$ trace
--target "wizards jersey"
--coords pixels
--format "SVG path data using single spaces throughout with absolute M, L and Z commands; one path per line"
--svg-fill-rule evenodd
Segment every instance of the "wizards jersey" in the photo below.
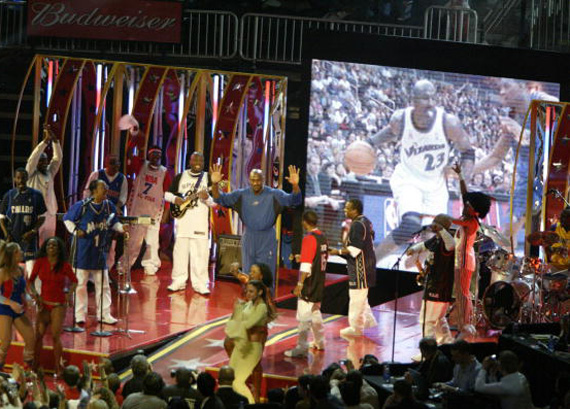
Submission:
M 86 232 L 85 236 L 77 239 L 77 243 L 74 243 L 73 252 L 71 259 L 73 266 L 81 269 L 96 270 L 107 269 L 106 262 L 108 250 L 112 235 L 112 226 L 119 222 L 115 205 L 109 200 L 105 200 L 101 203 L 97 204 L 87 199 L 76 203 L 71 207 L 65 215 L 63 220 L 75 222 L 76 228 Z
M 443 179 L 443 170 L 447 166 L 449 158 L 450 147 L 444 132 L 443 124 L 444 110 L 441 108 L 435 108 L 435 117 L 432 125 L 430 129 L 426 131 L 417 130 L 412 121 L 412 115 L 413 107 L 405 108 L 400 151 L 400 163 L 396 166 L 401 173 L 403 171 L 412 177 L 418 178 L 423 182 L 431 182 L 442 183 Z
M 38 218 L 44 214 L 47 210 L 43 196 L 40 191 L 31 188 L 27 188 L 21 193 L 17 188 L 13 188 L 5 194 L 0 207 L 0 214 L 4 215 L 9 221 L 9 230 L 13 240 L 19 244 L 23 253 L 23 258 L 25 261 L 34 259 L 38 248 L 38 239 L 37 234 L 31 240 L 25 241 L 21 238 L 25 233 L 31 230 L 36 226 Z

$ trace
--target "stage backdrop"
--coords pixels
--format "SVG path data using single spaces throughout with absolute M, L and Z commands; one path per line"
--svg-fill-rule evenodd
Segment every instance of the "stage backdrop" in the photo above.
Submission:
M 147 145 L 160 145 L 163 149 L 163 163 L 172 175 L 185 169 L 190 155 L 195 150 L 203 152 L 206 159 L 205 170 L 214 162 L 223 163 L 226 191 L 248 186 L 248 172 L 253 168 L 261 168 L 265 173 L 269 185 L 278 186 L 282 184 L 284 127 L 286 104 L 287 80 L 283 77 L 166 66 L 149 65 L 124 62 L 37 55 L 31 65 L 21 89 L 21 100 L 30 91 L 35 99 L 33 140 L 35 145 L 39 140 L 41 124 L 49 124 L 63 145 L 64 160 L 56 181 L 59 211 L 64 212 L 69 205 L 82 198 L 85 182 L 90 173 L 104 166 L 104 159 L 109 153 L 118 154 L 122 159 L 122 168 L 131 186 L 145 160 Z M 224 209 L 216 208 L 212 213 L 212 230 L 214 238 L 218 234 L 242 234 L 240 219 Z M 118 126 L 119 118 L 130 114 L 139 125 L 122 131 Z M 169 244 L 172 229 L 166 224 L 162 230 L 164 243 Z M 12 136 L 12 145 L 18 133 L 18 112 L 16 112 Z M 27 87 L 27 81 L 33 81 L 33 87 Z

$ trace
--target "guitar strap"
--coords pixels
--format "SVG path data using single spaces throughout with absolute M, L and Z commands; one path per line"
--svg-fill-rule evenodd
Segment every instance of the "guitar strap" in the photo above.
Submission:
M 200 174 L 196 183 L 194 186 L 193 191 L 190 193 L 194 194 L 196 193 L 201 183 L 201 181 L 204 175 L 204 171 L 203 170 Z

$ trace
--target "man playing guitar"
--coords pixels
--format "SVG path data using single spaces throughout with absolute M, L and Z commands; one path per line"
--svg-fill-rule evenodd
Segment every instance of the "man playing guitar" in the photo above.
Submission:
M 168 192 L 165 193 L 165 200 L 180 207 L 185 207 L 185 212 L 176 219 L 176 234 L 173 255 L 172 282 L 167 289 L 171 291 L 185 290 L 188 277 L 188 265 L 190 260 L 190 274 L 193 290 L 200 294 L 205 295 L 210 294 L 209 287 L 208 262 L 209 254 L 208 238 L 209 232 L 209 207 L 216 206 L 208 193 L 208 173 L 203 171 L 204 165 L 204 155 L 199 152 L 193 152 L 190 158 L 190 168 L 175 176 Z M 194 207 L 190 206 L 194 194 L 199 197 Z

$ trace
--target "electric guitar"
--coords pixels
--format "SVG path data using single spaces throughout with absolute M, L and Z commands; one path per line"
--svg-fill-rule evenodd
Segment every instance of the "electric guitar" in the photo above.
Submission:
M 195 192 L 188 192 L 183 195 L 177 195 L 185 200 L 181 205 L 177 205 L 171 202 L 170 209 L 170 213 L 173 218 L 179 218 L 183 217 L 187 210 L 196 207 L 198 204 L 200 190 Z

